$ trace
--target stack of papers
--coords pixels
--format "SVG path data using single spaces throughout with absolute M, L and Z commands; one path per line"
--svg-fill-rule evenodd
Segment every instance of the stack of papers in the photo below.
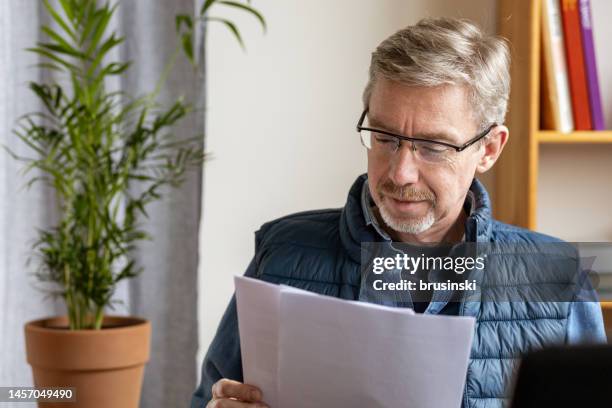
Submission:
M 461 406 L 462 397 L 473 333 L 474 318 L 416 314 L 410 310 L 328 297 L 282 285 L 276 285 L 245 277 L 236 277 L 235 282 L 244 382 L 258 387 L 263 391 L 264 399 L 272 408 L 383 407 L 453 408 Z

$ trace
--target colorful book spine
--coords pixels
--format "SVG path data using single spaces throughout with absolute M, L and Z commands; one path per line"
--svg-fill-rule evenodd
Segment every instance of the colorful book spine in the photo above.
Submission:
M 560 5 L 558 0 L 544 0 L 542 3 L 543 8 L 542 13 L 543 20 L 542 31 L 543 39 L 544 63 L 546 71 L 546 77 L 549 81 L 547 88 L 549 92 L 548 99 L 551 105 L 552 109 L 554 128 L 564 133 L 568 133 L 573 131 L 574 127 L 565 54 L 563 32 L 561 20 Z
M 567 61 L 571 99 L 575 128 L 577 130 L 592 130 L 591 117 L 589 105 L 589 99 L 581 36 L 580 19 L 578 8 L 578 0 L 562 0 L 561 8 Z
M 596 63 L 594 42 L 593 38 L 591 12 L 590 0 L 579 0 L 580 19 L 586 74 L 593 130 L 604 130 L 605 126 L 598 79 Z

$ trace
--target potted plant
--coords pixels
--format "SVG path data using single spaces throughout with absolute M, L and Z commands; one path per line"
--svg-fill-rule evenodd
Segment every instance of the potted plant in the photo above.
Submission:
M 138 407 L 144 367 L 149 357 L 150 323 L 140 317 L 105 316 L 105 308 L 112 307 L 112 297 L 117 283 L 142 272 L 130 255 L 135 243 L 148 237 L 140 222 L 149 204 L 162 198 L 164 188 L 178 186 L 189 169 L 201 165 L 204 158 L 201 137 L 178 138 L 172 134 L 173 126 L 190 112 L 190 106 L 179 100 L 167 107 L 158 106 L 156 98 L 164 79 L 159 82 L 151 93 L 136 98 L 121 92 L 110 92 L 105 87 L 105 78 L 124 74 L 132 61 L 110 61 L 111 51 L 120 45 L 123 39 L 107 28 L 117 5 L 100 4 L 95 0 L 60 0 L 53 5 L 44 0 L 44 5 L 58 29 L 41 26 L 48 39 L 29 50 L 42 56 L 41 68 L 53 70 L 58 82 L 30 82 L 29 87 L 40 99 L 45 110 L 25 115 L 18 123 L 15 134 L 35 152 L 35 158 L 15 157 L 27 163 L 25 170 L 38 169 L 39 173 L 28 182 L 44 181 L 56 190 L 61 217 L 55 227 L 41 231 L 34 247 L 37 279 L 50 285 L 51 294 L 64 299 L 68 316 L 47 318 L 29 322 L 25 325 L 27 359 L 32 367 L 35 386 L 40 387 L 73 387 L 76 392 L 76 403 L 65 403 L 70 407 Z M 208 8 L 217 3 L 249 11 L 265 25 L 262 16 L 248 4 L 219 0 L 206 0 L 196 18 L 185 15 L 176 16 L 176 25 L 182 49 L 193 63 L 192 34 L 194 22 L 205 19 Z M 231 31 L 242 44 L 239 31 L 232 21 L 219 18 Z M 128 187 L 138 183 L 140 193 L 135 194 Z

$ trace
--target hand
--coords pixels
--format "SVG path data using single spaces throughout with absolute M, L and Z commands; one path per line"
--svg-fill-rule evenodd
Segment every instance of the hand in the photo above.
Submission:
M 267 408 L 267 406 L 262 400 L 262 393 L 257 387 L 224 378 L 216 382 L 212 387 L 212 400 L 207 404 L 206 408 Z

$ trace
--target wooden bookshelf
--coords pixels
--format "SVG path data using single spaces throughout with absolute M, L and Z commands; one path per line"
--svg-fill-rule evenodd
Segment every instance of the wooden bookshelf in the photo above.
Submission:
M 541 146 L 555 144 L 559 145 L 574 144 L 612 144 L 612 130 L 604 131 L 577 131 L 569 133 L 540 129 L 540 94 L 541 0 L 500 0 L 498 10 L 498 33 L 509 41 L 512 56 L 511 73 L 512 81 L 508 115 L 506 122 L 510 130 L 510 140 L 496 166 L 494 208 L 495 217 L 501 221 L 535 230 L 536 224 L 539 160 L 539 150 Z
M 537 134 L 537 139 L 539 143 L 558 144 L 574 143 L 575 144 L 585 143 L 592 144 L 590 143 L 601 144 L 612 143 L 612 131 L 576 131 L 569 134 L 548 130 L 540 130 Z

